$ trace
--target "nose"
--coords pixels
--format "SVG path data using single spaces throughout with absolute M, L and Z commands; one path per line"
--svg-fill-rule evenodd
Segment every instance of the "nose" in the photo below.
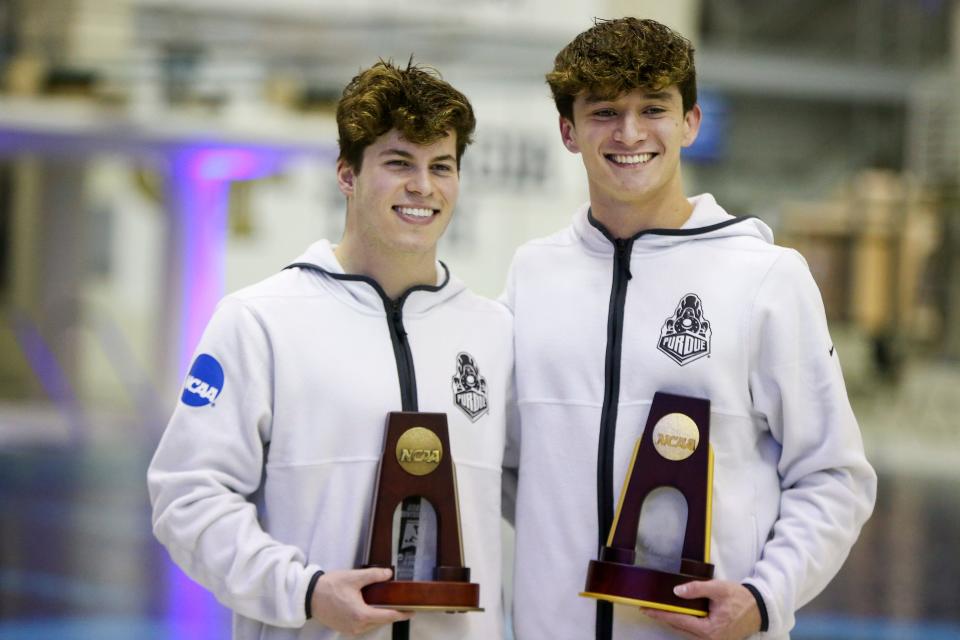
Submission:
M 433 189 L 433 185 L 429 170 L 425 168 L 421 170 L 417 170 L 411 173 L 406 185 L 406 189 L 409 193 L 421 196 L 428 196 L 432 194 Z
M 631 145 L 646 139 L 647 132 L 643 122 L 635 113 L 626 112 L 620 120 L 614 132 L 614 140 L 625 145 Z

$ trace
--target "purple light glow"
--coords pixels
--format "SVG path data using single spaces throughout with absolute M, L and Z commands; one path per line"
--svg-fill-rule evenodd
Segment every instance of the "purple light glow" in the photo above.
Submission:
M 192 354 L 213 311 L 223 292 L 228 194 L 228 183 L 221 181 L 194 180 L 178 166 L 174 173 L 172 194 L 177 231 L 180 235 L 179 243 L 182 249 L 180 270 L 181 320 L 178 349 L 178 372 L 181 379 L 188 370 Z
M 281 159 L 277 152 L 236 148 L 188 148 L 176 156 L 173 167 L 172 184 L 173 214 L 182 249 L 181 276 L 182 303 L 178 351 L 178 372 L 181 378 L 186 374 L 195 348 L 219 300 L 223 296 L 229 185 L 229 181 L 261 178 L 275 172 Z
M 174 158 L 171 179 L 171 206 L 175 232 L 181 235 L 176 242 L 181 248 L 181 292 L 180 325 L 177 362 L 181 380 L 189 368 L 194 351 L 217 304 L 223 294 L 227 228 L 229 181 L 255 179 L 275 172 L 281 159 L 277 152 L 235 148 L 191 148 L 182 149 Z M 168 617 L 173 621 L 185 623 L 191 637 L 197 640 L 219 637 L 228 632 L 224 620 L 224 611 L 211 594 L 188 578 L 178 567 L 168 560 L 167 580 Z
M 186 158 L 188 175 L 195 181 L 214 181 L 247 180 L 260 178 L 275 172 L 280 159 L 278 153 L 273 151 L 230 148 L 208 148 L 189 151 Z

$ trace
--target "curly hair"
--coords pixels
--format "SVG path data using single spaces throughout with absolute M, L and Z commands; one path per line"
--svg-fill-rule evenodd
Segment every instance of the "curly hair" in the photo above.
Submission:
M 653 20 L 627 17 L 613 20 L 595 19 L 594 26 L 580 34 L 556 55 L 553 71 L 545 75 L 559 113 L 572 121 L 574 99 L 583 90 L 601 98 L 612 98 L 638 88 L 647 88 L 657 91 L 674 84 L 678 85 L 685 113 L 695 105 L 697 98 L 694 50 L 690 41 L 671 29 Z
M 336 118 L 339 136 L 340 158 L 359 171 L 364 150 L 379 137 L 396 128 L 405 140 L 416 144 L 430 144 L 440 139 L 452 129 L 456 137 L 457 166 L 467 146 L 471 143 L 476 121 L 471 104 L 465 96 L 443 80 L 435 69 L 415 66 L 411 57 L 405 69 L 382 59 L 371 67 L 362 71 L 347 84 L 337 107 Z

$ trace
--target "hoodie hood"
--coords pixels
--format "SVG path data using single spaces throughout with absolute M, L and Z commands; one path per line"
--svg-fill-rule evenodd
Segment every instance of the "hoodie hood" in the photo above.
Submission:
M 334 245 L 325 239 L 314 243 L 287 268 L 308 269 L 317 273 L 324 281 L 325 286 L 338 296 L 344 298 L 353 304 L 380 313 L 384 313 L 390 301 L 383 289 L 372 277 L 345 273 L 334 253 Z M 403 302 L 403 314 L 422 313 L 464 291 L 465 285 L 451 274 L 444 263 L 436 261 L 436 285 L 417 285 L 405 291 L 397 300 Z
M 754 217 L 735 217 L 726 212 L 709 193 L 688 198 L 694 209 L 682 227 L 675 229 L 647 229 L 633 236 L 633 252 L 661 248 L 685 242 L 708 240 L 729 237 L 752 237 L 769 244 L 773 244 L 773 233 L 765 223 Z M 573 221 L 573 229 L 578 238 L 592 251 L 609 254 L 614 252 L 614 238 L 590 213 L 590 206 L 587 202 L 576 211 Z

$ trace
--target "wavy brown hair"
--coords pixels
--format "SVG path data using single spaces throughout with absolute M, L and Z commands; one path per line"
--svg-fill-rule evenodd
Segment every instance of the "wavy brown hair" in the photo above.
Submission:
M 674 84 L 678 85 L 685 113 L 695 105 L 697 98 L 694 50 L 690 41 L 671 29 L 653 20 L 626 17 L 613 20 L 596 19 L 593 27 L 581 33 L 556 56 L 553 70 L 546 77 L 559 113 L 572 121 L 574 99 L 582 90 L 600 98 L 613 98 L 634 89 L 641 88 L 657 91 Z
M 456 138 L 457 167 L 466 148 L 471 142 L 476 123 L 472 106 L 465 96 L 442 79 L 436 70 L 413 65 L 412 58 L 404 69 L 388 61 L 381 60 L 352 79 L 345 88 L 337 107 L 336 117 L 339 135 L 340 158 L 359 172 L 364 150 L 383 134 L 395 129 L 408 141 L 417 144 L 432 144 L 452 130 Z

